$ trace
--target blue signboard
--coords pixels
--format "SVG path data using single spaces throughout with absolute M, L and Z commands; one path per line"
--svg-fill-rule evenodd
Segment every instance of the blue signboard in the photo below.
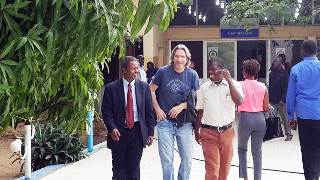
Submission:
M 254 38 L 259 37 L 259 29 L 247 29 L 249 30 L 245 29 L 221 29 L 221 38 Z
M 255 38 L 259 37 L 259 22 L 257 19 L 253 18 L 244 18 L 240 20 L 240 21 L 236 19 L 221 19 L 220 24 L 221 39 L 222 38 Z

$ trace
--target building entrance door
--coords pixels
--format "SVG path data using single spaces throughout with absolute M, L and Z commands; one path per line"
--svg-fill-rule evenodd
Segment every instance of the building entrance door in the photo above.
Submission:
M 236 54 L 237 54 L 236 50 L 237 42 L 235 41 L 204 41 L 204 50 L 203 61 L 204 59 L 203 66 L 204 64 L 203 71 L 203 81 L 206 81 L 208 77 L 207 76 L 207 64 L 208 60 L 217 56 L 222 58 L 226 67 L 230 72 L 231 76 L 236 79 L 237 77 L 237 68 Z
M 266 62 L 267 56 L 266 49 L 267 45 L 266 41 L 262 40 L 257 40 L 259 41 L 238 41 L 237 44 L 237 80 L 243 80 L 243 72 L 242 65 L 244 60 L 252 59 L 256 59 L 260 64 L 260 70 L 258 75 L 258 79 L 263 82 L 266 82 L 266 70 L 267 72 L 266 66 Z

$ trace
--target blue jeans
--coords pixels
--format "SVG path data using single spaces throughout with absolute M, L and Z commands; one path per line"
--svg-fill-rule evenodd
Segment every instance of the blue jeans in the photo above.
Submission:
M 158 135 L 158 140 L 159 138 L 158 144 L 163 174 L 163 180 L 174 180 L 174 169 L 173 165 L 174 155 L 174 144 L 175 138 L 177 141 L 178 148 L 180 159 L 181 157 L 181 162 L 179 168 L 178 176 L 178 180 L 190 180 L 190 174 L 192 163 L 192 159 L 193 133 L 192 135 L 193 128 L 191 123 L 186 123 L 181 127 L 177 128 L 176 123 L 168 120 L 164 120 L 157 123 Z

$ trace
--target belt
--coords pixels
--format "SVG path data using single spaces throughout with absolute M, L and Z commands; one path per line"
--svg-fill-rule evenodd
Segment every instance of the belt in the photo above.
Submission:
M 201 127 L 204 128 L 214 130 L 220 132 L 226 131 L 228 129 L 232 127 L 232 123 L 229 124 L 224 126 L 219 127 L 203 124 L 201 124 Z

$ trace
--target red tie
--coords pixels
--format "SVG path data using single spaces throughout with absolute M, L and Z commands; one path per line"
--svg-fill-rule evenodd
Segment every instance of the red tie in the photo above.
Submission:
M 130 82 L 128 85 L 127 99 L 126 114 L 126 125 L 129 129 L 133 128 L 134 124 L 134 117 L 133 106 L 132 89 Z

